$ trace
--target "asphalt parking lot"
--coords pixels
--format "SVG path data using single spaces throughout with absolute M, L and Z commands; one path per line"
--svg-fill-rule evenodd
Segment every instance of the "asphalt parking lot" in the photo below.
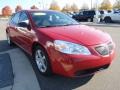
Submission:
M 36 74 L 39 84 L 41 88 L 41 90 L 120 90 L 120 69 L 119 71 L 120 65 L 120 34 L 120 27 L 118 26 L 102 26 L 104 27 L 97 25 L 96 27 L 94 24 L 93 28 L 94 27 L 108 33 L 112 36 L 113 40 L 116 44 L 116 56 L 113 62 L 109 68 L 108 69 L 101 72 L 95 74 L 95 75 L 87 77 L 81 78 L 68 78 L 57 75 L 56 75 L 49 77 L 45 77 L 39 74 L 39 73 L 32 64 L 30 65 L 34 67 L 33 68 Z M 19 48 L 17 47 L 9 47 L 7 44 L 5 34 L 6 21 L 0 21 L 0 52 L 9 51 L 15 48 Z M 29 60 L 31 63 L 30 57 L 21 50 L 19 51 L 24 54 Z

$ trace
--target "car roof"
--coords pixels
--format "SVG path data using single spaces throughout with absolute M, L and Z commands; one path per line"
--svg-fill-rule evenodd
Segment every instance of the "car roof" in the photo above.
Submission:
M 24 11 L 29 13 L 32 12 L 57 12 L 59 11 L 51 10 L 43 10 L 35 9 L 32 9 L 28 10 L 22 10 L 19 12 L 23 12 Z
M 85 11 L 89 11 L 87 12 L 92 11 L 96 11 L 94 10 L 83 10 Z

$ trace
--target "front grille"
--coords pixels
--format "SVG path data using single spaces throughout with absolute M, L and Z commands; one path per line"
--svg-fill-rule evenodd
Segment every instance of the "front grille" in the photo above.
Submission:
M 111 53 L 114 47 L 112 42 L 108 42 L 110 43 L 106 44 L 95 47 L 95 50 L 101 55 L 107 55 Z
M 109 66 L 109 64 L 108 64 L 98 67 L 90 69 L 79 71 L 78 70 L 75 74 L 75 76 L 80 76 L 85 75 L 94 74 L 95 72 L 103 70 L 108 68 Z

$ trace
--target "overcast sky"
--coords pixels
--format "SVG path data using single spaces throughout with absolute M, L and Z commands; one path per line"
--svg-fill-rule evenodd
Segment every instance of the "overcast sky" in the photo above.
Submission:
M 56 1 L 61 8 L 65 5 L 67 4 L 71 4 L 70 5 L 74 3 L 80 8 L 81 7 L 83 3 L 87 3 L 90 8 L 91 6 L 91 1 L 92 1 L 93 5 L 97 2 L 99 4 L 104 0 L 4 0 L 0 0 L 0 12 L 1 10 L 4 6 L 9 5 L 12 9 L 14 12 L 14 7 L 15 9 L 16 5 L 20 5 L 25 9 L 31 9 L 29 8 L 33 5 L 37 5 L 36 6 L 41 9 L 44 7 L 44 9 L 46 9 L 51 5 L 49 4 L 53 1 Z M 113 2 L 114 4 L 115 0 L 110 0 L 112 4 Z

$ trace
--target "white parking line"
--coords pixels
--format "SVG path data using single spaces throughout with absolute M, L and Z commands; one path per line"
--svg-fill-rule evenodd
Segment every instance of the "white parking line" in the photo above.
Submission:
M 14 81 L 13 89 L 11 90 L 40 90 L 40 88 L 36 77 L 35 73 L 32 68 L 32 66 L 29 61 L 28 59 L 20 49 L 13 49 L 8 51 L 2 52 L 0 52 L 0 54 L 5 53 L 9 53 L 9 54 L 11 58 L 13 68 L 13 72 L 15 76 Z M 5 90 L 9 90 L 11 89 L 7 89 Z

